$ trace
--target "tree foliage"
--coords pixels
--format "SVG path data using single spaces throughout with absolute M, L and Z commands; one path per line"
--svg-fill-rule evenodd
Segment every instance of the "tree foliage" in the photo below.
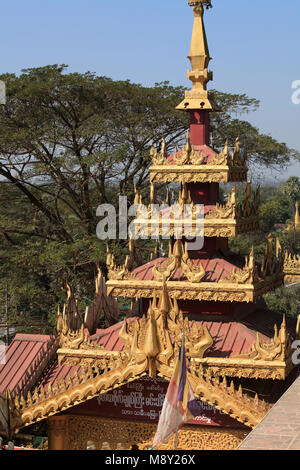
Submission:
M 288 179 L 288 180 L 281 184 L 280 188 L 283 196 L 289 203 L 292 210 L 293 210 L 294 212 L 295 208 L 296 201 L 300 199 L 300 181 L 298 177 L 293 176 Z

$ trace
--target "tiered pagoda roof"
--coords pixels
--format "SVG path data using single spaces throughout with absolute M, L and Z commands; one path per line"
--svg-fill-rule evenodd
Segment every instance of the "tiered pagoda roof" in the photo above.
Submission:
M 195 397 L 250 428 L 256 426 L 269 410 L 277 395 L 269 394 L 267 401 L 259 394 L 262 381 L 284 382 L 294 366 L 292 360 L 292 340 L 300 338 L 300 316 L 297 322 L 259 307 L 255 302 L 261 295 L 283 284 L 283 255 L 279 243 L 268 236 L 263 262 L 259 264 L 255 261 L 254 248 L 246 259 L 228 252 L 227 236 L 256 229 L 259 197 L 251 198 L 249 182 L 246 188 L 244 202 L 237 205 L 234 188 L 225 205 L 219 201 L 219 182 L 247 181 L 246 156 L 241 156 L 239 139 L 231 156 L 227 144 L 221 154 L 209 148 L 209 113 L 213 107 L 205 87 L 213 75 L 207 70 L 210 59 L 203 20 L 204 6 L 211 6 L 210 0 L 190 0 L 194 13 L 194 26 L 190 56 L 192 70 L 187 73 L 194 85 L 178 108 L 190 113 L 191 123 L 186 145 L 182 151 L 168 157 L 163 143 L 160 155 L 151 147 L 152 164 L 150 171 L 152 203 L 154 198 L 154 184 L 164 182 L 177 182 L 181 184 L 179 204 L 204 204 L 204 247 L 195 251 L 190 250 L 185 238 L 171 240 L 168 257 L 157 254 L 150 262 L 142 265 L 136 240 L 130 239 L 130 253 L 123 266 L 117 266 L 113 255 L 108 248 L 107 256 L 108 280 L 105 284 L 100 271 L 97 278 L 95 300 L 85 313 L 78 311 L 78 303 L 69 287 L 67 302 L 62 312 L 58 311 L 57 334 L 55 338 L 17 335 L 7 350 L 7 362 L 0 367 L 0 404 L 6 400 L 10 410 L 10 425 L 12 429 L 18 429 L 64 411 L 148 375 L 151 379 L 160 378 L 170 382 L 178 355 L 183 331 L 185 336 L 188 378 Z M 114 322 L 119 312 L 115 297 L 141 298 L 142 306 L 139 312 L 105 330 L 97 330 L 97 324 L 103 309 Z M 159 220 L 159 229 L 166 218 L 172 221 L 171 209 L 161 209 Z
M 172 183 L 176 182 L 185 183 L 201 183 L 205 182 L 214 183 L 219 183 L 240 182 L 247 181 L 247 157 L 245 153 L 242 157 L 239 145 L 239 139 L 237 138 L 234 152 L 230 154 L 227 141 L 222 152 L 218 153 L 205 144 L 192 146 L 188 136 L 188 142 L 184 149 L 169 156 L 166 155 L 164 144 L 159 154 L 152 146 L 151 153 L 152 164 L 150 168 L 150 181 L 153 183 Z
M 221 252 L 205 253 L 198 254 L 196 259 L 190 258 L 187 251 L 179 239 L 170 251 L 168 258 L 158 258 L 131 271 L 127 269 L 126 262 L 122 267 L 117 267 L 113 264 L 108 264 L 108 279 L 107 284 L 108 294 L 116 297 L 151 298 L 155 292 L 161 290 L 163 280 L 167 282 L 169 294 L 172 298 L 179 299 L 232 302 L 253 302 L 267 292 L 283 285 L 282 259 L 278 259 L 275 254 L 275 249 L 270 237 L 264 261 L 261 266 L 255 264 L 253 249 L 246 261 L 237 255 L 224 256 Z
M 197 218 L 202 216 L 203 232 L 204 237 L 229 237 L 259 229 L 259 213 L 260 194 L 258 188 L 253 194 L 250 180 L 246 186 L 244 198 L 240 204 L 236 201 L 236 184 L 227 196 L 227 203 L 218 203 L 218 192 L 215 185 L 209 185 L 207 195 L 197 184 L 189 185 L 190 189 L 187 189 L 188 178 L 182 178 L 183 174 L 181 171 L 184 167 L 177 165 L 175 174 L 172 168 L 166 166 L 164 169 L 166 177 L 182 183 L 182 188 L 177 203 L 157 213 L 155 202 L 153 181 L 156 182 L 157 167 L 150 167 L 150 175 L 152 179 L 150 197 L 151 201 L 146 218 L 138 212 L 138 219 L 136 223 L 136 233 L 141 237 L 145 235 L 150 237 L 154 230 L 162 237 L 175 235 L 181 228 L 183 237 L 190 234 L 184 232 L 187 221 L 177 215 L 178 210 L 184 211 L 184 206 L 191 205 L 191 222 L 189 227 L 196 234 Z M 237 173 L 239 166 L 231 165 L 236 157 L 232 157 L 226 166 L 215 166 L 211 164 L 200 166 L 188 165 L 187 171 L 194 175 L 198 175 L 193 184 L 201 181 L 206 183 L 219 182 L 219 177 L 226 175 L 225 182 L 229 178 L 233 181 L 244 181 L 247 176 L 247 169 L 244 174 Z M 136 190 L 135 204 L 140 205 L 143 199 Z M 239 145 L 237 141 L 234 155 L 240 155 Z M 222 155 L 228 153 L 227 148 Z M 198 205 L 203 203 L 203 209 Z M 220 169 L 224 173 L 217 173 Z M 232 179 L 234 174 L 237 180 Z M 207 171 L 208 166 L 212 172 Z M 215 156 L 212 161 L 217 161 Z M 200 171 L 202 177 L 198 176 Z

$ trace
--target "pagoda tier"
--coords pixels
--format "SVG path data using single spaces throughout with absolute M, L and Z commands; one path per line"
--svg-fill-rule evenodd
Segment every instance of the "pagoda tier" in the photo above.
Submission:
M 243 233 L 255 231 L 259 228 L 259 207 L 260 199 L 259 190 L 256 191 L 252 200 L 251 182 L 248 182 L 245 192 L 244 198 L 241 203 L 237 203 L 236 198 L 236 187 L 228 194 L 227 203 L 221 204 L 217 202 L 219 193 L 217 185 L 208 188 L 210 203 L 206 204 L 206 197 L 207 191 L 201 190 L 197 184 L 190 186 L 189 191 L 186 184 L 182 184 L 182 189 L 177 202 L 160 210 L 152 203 L 148 208 L 147 214 L 143 212 L 142 199 L 140 195 L 136 191 L 135 204 L 140 205 L 141 209 L 137 211 L 137 217 L 133 224 L 135 228 L 135 234 L 140 238 L 153 238 L 153 233 L 163 238 L 172 237 L 178 238 L 180 237 L 202 236 L 207 237 L 231 237 Z
M 162 283 L 166 281 L 169 294 L 171 298 L 197 301 L 232 302 L 253 302 L 267 292 L 283 285 L 282 258 L 277 258 L 271 236 L 268 241 L 264 263 L 260 266 L 255 263 L 253 249 L 246 261 L 236 255 L 225 256 L 218 252 L 213 253 L 206 252 L 195 253 L 196 259 L 192 259 L 180 240 L 176 241 L 167 258 L 158 258 L 131 271 L 127 268 L 133 263 L 129 257 L 123 266 L 116 266 L 110 253 L 108 253 L 108 271 L 107 292 L 114 297 L 151 298 L 155 291 L 159 292 L 162 287 Z M 201 313 L 201 308 L 199 308 L 199 316 Z
M 218 153 L 216 152 L 203 142 L 203 145 L 192 145 L 188 135 L 188 142 L 184 149 L 169 156 L 165 154 L 165 146 L 163 143 L 161 152 L 159 154 L 152 145 L 151 152 L 152 165 L 149 170 L 151 183 L 173 183 L 177 182 L 184 183 L 217 183 L 240 182 L 247 181 L 246 153 L 242 157 L 240 149 L 239 140 L 237 137 L 234 152 L 231 154 L 228 148 L 228 143 L 227 141 L 222 152 Z M 194 134 L 194 140 L 198 137 Z M 201 127 L 197 132 L 201 132 Z
M 292 284 L 294 283 L 296 284 L 300 282 L 300 257 L 296 255 L 293 255 L 287 252 L 285 254 L 283 270 L 284 270 L 284 282 L 288 284 Z
M 287 284 L 296 284 L 300 282 L 300 259 L 299 255 L 292 254 L 287 250 L 285 250 L 283 272 L 284 270 L 284 282 Z M 290 233 L 294 233 L 294 238 L 299 237 L 300 231 L 300 225 L 299 204 L 296 200 L 294 223 L 289 222 L 285 230 Z

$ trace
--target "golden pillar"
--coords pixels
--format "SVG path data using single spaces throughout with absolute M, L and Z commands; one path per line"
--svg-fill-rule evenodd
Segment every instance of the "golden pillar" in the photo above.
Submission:
M 48 450 L 69 450 L 69 440 L 68 419 L 68 415 L 54 415 L 56 416 L 49 417 L 47 421 L 48 423 Z

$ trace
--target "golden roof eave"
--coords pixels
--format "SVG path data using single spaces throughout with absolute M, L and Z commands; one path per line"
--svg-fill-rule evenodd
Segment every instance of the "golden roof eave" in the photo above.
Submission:
M 122 354 L 118 351 L 114 351 L 106 350 L 102 347 L 96 344 L 94 349 L 81 349 L 61 348 L 57 350 L 58 365 L 62 365 L 66 364 L 75 366 L 76 365 L 82 365 L 90 363 L 99 365 L 104 364 L 107 359 L 111 359 L 118 358 Z
M 103 374 L 95 380 L 75 384 L 52 393 L 48 397 L 35 400 L 33 397 L 23 401 L 23 405 L 20 405 L 18 401 L 12 399 L 10 408 L 11 412 L 11 427 L 14 429 L 30 425 L 67 410 L 79 404 L 96 397 L 102 394 L 126 384 L 139 379 L 145 376 L 146 372 L 139 373 L 137 372 L 129 377 L 120 382 L 114 376 L 111 382 L 108 374 Z M 121 377 L 122 370 L 117 375 Z
M 260 379 L 285 380 L 294 367 L 290 356 L 282 360 L 275 360 L 271 361 L 265 360 L 254 360 L 250 358 L 246 358 L 234 357 L 230 358 L 210 357 L 194 358 L 195 368 L 201 367 L 204 374 L 209 373 L 220 376 L 225 375 L 229 377 L 241 377 L 255 379 Z M 98 350 L 92 351 L 83 350 L 61 349 L 57 351 L 59 365 L 64 365 L 77 366 L 75 365 L 85 366 L 89 364 L 99 367 L 104 365 L 107 360 L 116 359 L 123 353 L 119 351 L 104 350 L 100 347 Z
M 290 275 L 300 275 L 300 259 L 298 256 L 289 254 L 288 252 L 285 253 L 284 266 L 283 264 L 284 273 Z
M 114 389 L 118 388 L 126 383 L 129 383 L 144 377 L 146 373 L 137 373 L 127 377 L 126 381 L 121 382 L 117 381 L 114 383 L 109 380 L 109 374 L 105 373 L 95 379 L 90 380 L 79 383 L 53 391 L 49 397 L 44 398 L 34 393 L 30 397 L 22 401 L 10 398 L 9 403 L 12 429 L 22 428 L 40 421 L 67 410 L 74 406 Z M 258 399 L 258 397 L 252 398 L 245 394 L 240 387 L 237 391 L 231 382 L 230 386 L 224 377 L 222 382 L 219 378 L 213 379 L 208 376 L 199 377 L 195 371 L 192 373 L 188 373 L 188 378 L 194 393 L 196 397 L 207 403 L 242 423 L 252 428 L 256 426 L 266 414 L 269 408 L 264 402 Z M 173 368 L 162 365 L 158 367 L 157 376 L 170 380 L 173 370 Z M 119 371 L 120 376 L 123 371 Z
M 237 217 L 233 219 L 224 218 L 216 219 L 203 219 L 203 232 L 201 229 L 201 234 L 197 234 L 196 230 L 198 231 L 196 222 L 190 225 L 184 220 L 180 220 L 172 221 L 171 219 L 169 224 L 163 220 L 158 222 L 139 219 L 132 223 L 139 228 L 138 232 L 141 237 L 146 235 L 150 237 L 153 232 L 157 233 L 160 237 L 169 236 L 174 236 L 182 228 L 182 236 L 185 237 L 185 227 L 187 227 L 188 232 L 186 235 L 191 236 L 193 232 L 196 236 L 215 237 L 233 237 L 239 234 L 251 231 L 255 231 L 259 229 L 260 220 L 259 216 L 254 216 L 256 217 L 242 218 Z
M 286 274 L 285 272 L 284 281 L 285 284 L 300 283 L 300 273 L 298 274 Z
M 230 154 L 228 139 L 225 143 L 223 150 L 219 153 L 213 152 L 213 157 L 205 163 L 206 158 L 202 151 L 191 145 L 191 141 L 189 131 L 187 131 L 186 139 L 186 143 L 181 152 L 178 152 L 173 155 L 173 162 L 169 161 L 171 157 L 167 157 L 166 144 L 165 139 L 162 139 L 161 151 L 159 152 L 155 149 L 153 143 L 151 144 L 150 153 L 152 164 L 149 169 L 151 184 L 165 182 L 169 183 L 174 182 L 188 183 L 195 182 L 213 182 L 217 183 L 226 182 L 242 182 L 247 180 L 247 175 L 248 169 L 246 165 L 247 158 L 247 154 L 241 155 L 240 142 L 239 136 L 236 138 L 234 151 Z
M 277 241 L 275 249 L 272 235 L 269 233 L 263 262 L 260 267 L 255 263 L 254 246 L 245 261 L 245 265 L 243 269 L 234 268 L 228 276 L 216 282 L 210 282 L 204 281 L 206 273 L 201 262 L 196 266 L 189 257 L 187 246 L 179 239 L 175 241 L 174 247 L 170 246 L 169 254 L 163 263 L 159 262 L 152 267 L 152 280 L 138 279 L 138 273 L 130 272 L 126 269 L 126 264 L 122 267 L 118 267 L 113 263 L 108 264 L 108 271 L 107 292 L 114 297 L 149 298 L 153 297 L 155 291 L 159 292 L 166 280 L 170 297 L 175 299 L 192 300 L 244 302 L 253 302 L 267 292 L 283 285 L 284 274 L 282 270 L 283 262 L 283 257 Z M 181 281 L 172 280 L 173 275 L 180 268 L 186 280 Z
M 174 299 L 205 301 L 238 302 L 253 302 L 264 294 L 283 285 L 283 274 L 278 277 L 277 276 L 269 279 L 260 281 L 254 284 L 222 283 L 206 282 L 194 283 L 186 281 L 168 281 L 167 286 L 170 297 Z M 108 294 L 114 297 L 147 298 L 152 298 L 154 292 L 160 290 L 162 284 L 157 281 L 146 281 L 135 279 L 129 280 L 111 280 L 107 281 Z
M 187 185 L 183 184 L 179 196 L 178 201 L 170 205 L 169 196 L 160 206 L 154 203 L 154 197 L 151 198 L 151 203 L 146 210 L 142 202 L 142 197 L 137 191 L 135 199 L 137 207 L 136 218 L 132 223 L 136 238 L 153 238 L 153 235 L 168 238 L 173 235 L 176 239 L 183 237 L 227 237 L 234 236 L 249 231 L 254 231 L 258 229 L 260 220 L 259 215 L 260 193 L 259 189 L 255 191 L 253 201 L 251 199 L 252 193 L 251 186 L 252 182 L 249 181 L 246 187 L 244 198 L 239 204 L 236 200 L 236 185 L 228 195 L 227 203 L 217 203 L 207 208 L 208 210 L 204 216 L 205 209 L 205 205 L 194 203 Z
M 271 361 L 259 360 L 255 361 L 250 359 L 232 358 L 221 358 L 208 357 L 200 359 L 195 359 L 196 367 L 201 366 L 206 373 L 210 373 L 213 375 L 220 376 L 224 375 L 230 377 L 258 379 L 285 380 L 294 367 L 294 366 L 291 360 L 279 361 Z
M 174 165 L 170 164 L 168 165 L 163 165 L 151 166 L 149 169 L 151 183 L 170 183 L 179 182 L 183 184 L 186 183 L 202 183 L 206 182 L 213 183 L 219 183 L 240 182 L 247 181 L 247 176 L 248 168 L 240 166 L 218 165 Z

